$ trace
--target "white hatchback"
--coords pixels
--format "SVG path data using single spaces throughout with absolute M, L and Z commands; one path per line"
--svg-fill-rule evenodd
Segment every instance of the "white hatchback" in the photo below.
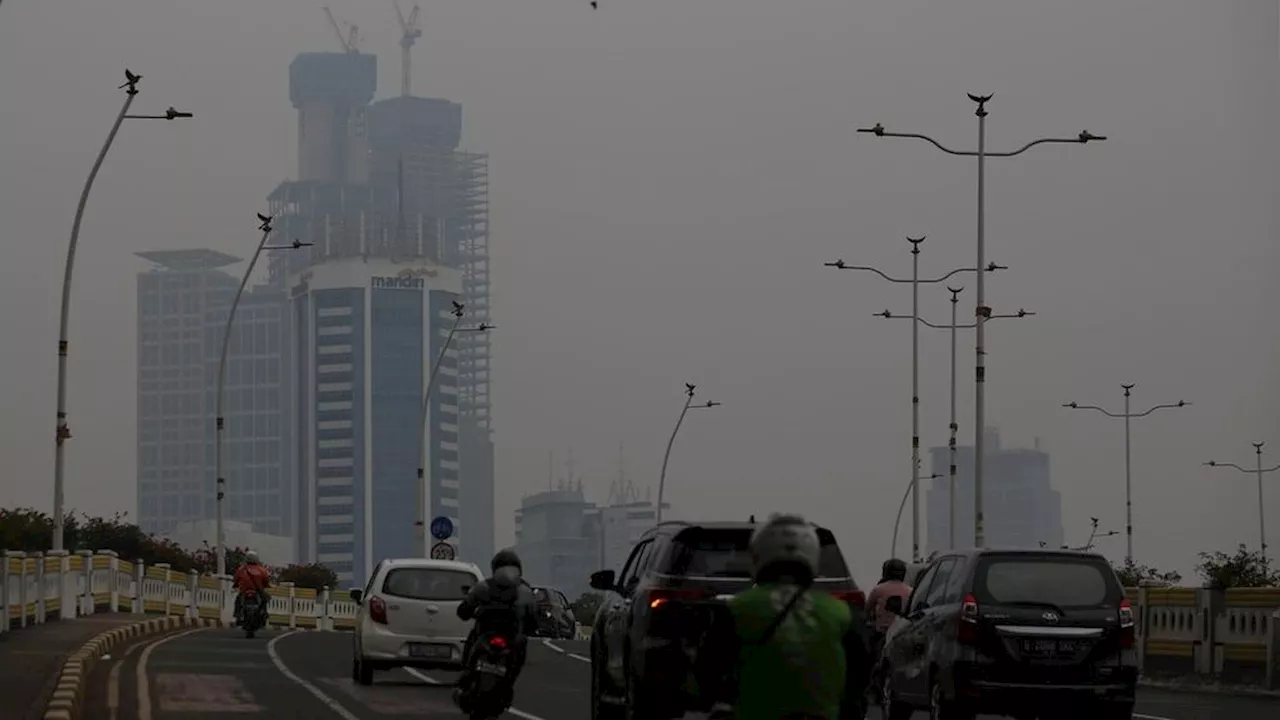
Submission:
M 372 684 L 374 671 L 403 667 L 439 669 L 461 669 L 463 645 L 474 623 L 457 618 L 457 608 L 469 591 L 485 578 L 474 563 L 415 558 L 382 560 L 374 570 L 366 588 L 350 590 L 351 599 L 359 605 L 354 634 L 353 680 L 362 685 Z

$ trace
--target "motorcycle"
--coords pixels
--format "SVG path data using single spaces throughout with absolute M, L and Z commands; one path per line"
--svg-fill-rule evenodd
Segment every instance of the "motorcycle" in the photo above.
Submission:
M 510 677 L 515 653 L 514 640 L 501 634 L 488 633 L 477 640 L 454 698 L 459 708 L 473 720 L 488 720 L 498 717 L 509 708 L 513 700 L 513 684 Z
M 254 638 L 257 631 L 266 626 L 268 618 L 266 597 L 259 597 L 251 591 L 247 591 L 242 598 L 242 605 L 239 625 L 243 629 L 246 638 Z

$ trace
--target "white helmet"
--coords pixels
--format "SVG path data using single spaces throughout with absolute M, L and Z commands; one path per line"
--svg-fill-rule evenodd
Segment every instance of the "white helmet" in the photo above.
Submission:
M 258 554 L 254 550 L 249 550 L 244 553 L 244 559 L 246 563 L 251 564 L 259 564 L 260 562 Z
M 811 574 L 816 574 L 820 558 L 821 546 L 816 528 L 798 515 L 787 515 L 775 514 L 754 532 L 750 542 L 750 552 L 752 557 L 754 574 L 758 577 L 764 569 L 777 564 L 790 564 L 803 566 Z

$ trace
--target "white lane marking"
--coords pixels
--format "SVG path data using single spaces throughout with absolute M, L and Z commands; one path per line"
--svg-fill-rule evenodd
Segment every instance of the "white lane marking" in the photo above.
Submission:
M 119 709 L 121 688 L 120 683 L 120 677 L 123 666 L 129 657 L 146 646 L 145 643 L 135 643 L 117 658 L 110 671 L 108 677 L 107 700 L 110 720 L 117 720 Z
M 414 668 L 402 668 L 409 674 L 429 684 L 436 686 L 443 686 L 445 683 L 429 676 Z M 520 710 L 514 707 L 507 709 L 507 713 L 526 720 L 544 720 L 543 718 Z
M 280 635 L 272 639 L 267 645 L 267 653 L 276 668 L 288 679 L 304 688 L 340 717 L 344 720 L 361 720 L 349 711 L 336 700 L 325 693 L 313 684 L 294 673 L 285 665 L 275 647 L 280 640 L 303 631 L 298 629 Z M 142 717 L 138 720 L 147 720 Z
M 1134 713 L 1132 717 L 1138 720 L 1175 720 L 1164 716 L 1157 716 L 1145 714 L 1138 713 Z
M 152 713 L 147 665 L 151 654 L 156 648 L 172 640 L 205 630 L 205 628 L 196 628 L 179 633 L 167 636 L 146 645 L 139 658 L 136 670 L 136 684 L 138 711 L 137 720 L 151 720 Z
M 542 644 L 546 647 L 558 653 L 562 654 L 566 652 L 565 649 L 555 644 L 549 639 L 542 639 Z
M 577 660 L 588 663 L 592 660 L 588 657 L 574 653 L 568 653 L 568 657 Z

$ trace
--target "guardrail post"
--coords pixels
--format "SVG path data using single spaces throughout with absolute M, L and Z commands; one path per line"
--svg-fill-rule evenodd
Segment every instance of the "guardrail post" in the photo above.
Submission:
M 99 549 L 96 555 L 108 558 L 107 576 L 108 612 L 118 612 L 120 605 L 120 596 L 118 575 L 119 571 L 119 564 L 118 553 L 108 549 Z
M 1149 642 L 1149 627 L 1151 612 L 1149 597 L 1149 589 L 1144 586 L 1138 586 L 1138 611 L 1136 615 L 1137 621 L 1137 659 L 1140 674 L 1145 671 L 1147 651 Z
M 75 606 L 76 600 L 75 588 L 70 570 L 70 556 L 67 550 L 51 550 L 46 553 L 46 558 L 57 558 L 57 575 L 56 584 L 59 602 L 58 617 L 62 620 L 74 619 L 77 615 Z
M 34 559 L 35 587 L 35 608 L 34 625 L 44 624 L 47 616 L 44 560 L 44 553 L 38 551 L 31 554 Z
M 231 625 L 234 621 L 234 611 L 236 592 L 233 585 L 233 578 L 229 575 L 224 575 L 217 576 L 220 586 L 220 620 L 225 625 Z
M 197 619 L 200 617 L 199 612 L 198 595 L 199 587 L 199 572 L 193 569 L 188 571 L 188 579 L 187 583 L 188 601 L 187 616 L 192 619 Z
M 9 563 L 10 551 L 6 551 L 0 552 L 0 635 L 9 631 L 9 615 L 8 613 L 10 605 L 9 592 L 10 587 L 9 574 Z
M 286 590 L 285 601 L 285 614 L 287 618 L 288 625 L 291 629 L 296 627 L 295 598 L 295 584 L 291 582 L 284 582 L 279 584 L 280 587 Z
M 81 559 L 81 570 L 80 574 L 82 581 L 79 602 L 81 616 L 93 614 L 95 610 L 93 594 L 93 552 L 88 550 L 77 550 L 76 555 Z
M 26 606 L 28 602 L 28 588 L 26 554 L 25 552 L 17 552 L 10 556 L 20 560 L 18 577 L 19 597 L 18 602 L 20 611 L 19 616 L 19 627 L 24 629 L 27 625 L 27 619 Z
M 317 630 L 333 630 L 333 623 L 330 614 L 331 591 L 328 586 L 323 586 L 318 598 L 319 602 L 319 610 L 317 620 Z
M 170 608 L 172 592 L 171 588 L 172 572 L 170 563 L 157 563 L 154 567 L 162 570 L 162 608 L 161 613 L 166 616 L 170 615 Z
M 145 614 L 145 591 L 146 565 L 144 560 L 140 559 L 135 559 L 134 564 L 134 594 L 131 610 L 133 614 L 138 615 Z

